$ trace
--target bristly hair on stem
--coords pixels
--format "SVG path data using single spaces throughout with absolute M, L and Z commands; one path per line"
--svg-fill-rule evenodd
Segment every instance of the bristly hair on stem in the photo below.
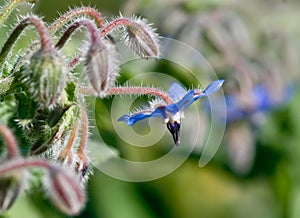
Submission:
M 38 32 L 39 33 L 41 48 L 44 52 L 50 52 L 54 49 L 53 48 L 50 38 L 50 35 L 45 25 L 42 20 L 39 17 L 32 15 L 26 18 L 25 18 L 19 22 L 19 23 L 15 28 L 3 46 L 0 53 L 0 67 L 2 67 L 4 62 L 7 57 L 8 54 L 25 28 L 29 26 L 29 25 L 33 25 Z
M 88 115 L 85 107 L 82 105 L 80 108 L 81 114 L 80 112 L 81 124 L 81 134 L 79 147 L 77 151 L 78 161 L 75 167 L 81 181 L 84 183 L 86 182 L 90 173 L 89 170 L 89 160 L 86 153 L 88 141 L 89 127 Z
M 168 104 L 173 103 L 173 101 L 170 97 L 169 94 L 157 88 L 146 87 L 140 86 L 142 87 L 136 86 L 126 86 L 124 87 L 120 86 L 118 87 L 114 87 L 110 88 L 107 92 L 108 95 L 144 95 L 155 96 L 163 100 Z M 99 96 L 97 92 L 96 92 L 92 89 L 88 87 L 79 85 L 78 87 L 80 92 L 86 95 L 90 95 Z
M 49 32 L 52 34 L 54 34 L 57 30 L 62 28 L 66 26 L 69 22 L 75 19 L 75 18 L 78 19 L 78 17 L 83 16 L 87 17 L 87 16 L 93 19 L 99 29 L 102 28 L 105 22 L 102 16 L 96 9 L 89 7 L 81 7 L 79 8 L 74 8 L 62 15 L 49 26 Z
M 99 30 L 100 29 L 102 28 L 105 22 L 100 12 L 93 8 L 89 7 L 79 7 L 81 8 L 77 8 L 71 9 L 67 12 L 63 14 L 51 24 L 49 25 L 48 29 L 50 34 L 53 35 L 59 30 L 64 28 L 68 26 L 72 21 L 81 17 L 83 18 L 88 17 L 92 19 L 96 24 Z M 19 61 L 18 64 L 20 65 L 30 56 L 33 51 L 35 51 L 38 45 L 38 42 L 34 42 L 28 49 L 26 52 Z M 70 68 L 72 68 L 77 64 L 79 60 L 75 59 L 72 63 L 69 64 Z
M 2 11 L 0 11 L 0 28 L 7 19 L 11 13 L 19 4 L 24 3 L 29 3 L 33 4 L 37 1 L 35 0 L 10 0 Z

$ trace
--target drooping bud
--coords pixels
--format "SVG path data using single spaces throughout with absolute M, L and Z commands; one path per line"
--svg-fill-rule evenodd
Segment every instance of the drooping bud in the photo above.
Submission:
M 145 19 L 135 18 L 131 20 L 130 24 L 125 26 L 124 32 L 123 39 L 125 42 L 126 46 L 127 46 L 131 49 L 138 55 L 143 58 L 154 57 L 156 58 L 159 57 L 159 49 L 158 36 L 154 29 L 148 24 L 147 23 Z
M 8 210 L 13 204 L 19 195 L 22 191 L 24 186 L 25 176 L 25 172 L 22 170 L 14 170 L 14 171 L 5 175 L 0 176 L 0 213 L 2 213 Z
M 61 94 L 66 84 L 67 77 L 68 71 L 67 65 L 64 60 L 54 48 L 49 51 L 38 50 L 31 58 L 29 64 L 25 68 L 24 80 L 29 87 L 29 91 L 33 96 L 38 103 L 44 108 L 53 108 L 57 104 Z
M 85 204 L 86 199 L 84 190 L 75 174 L 72 174 L 72 170 L 68 170 L 63 168 L 54 167 L 50 171 L 50 178 L 49 196 L 53 203 L 63 212 L 69 215 L 74 215 L 78 214 Z
M 119 71 L 119 67 L 117 55 L 114 46 L 108 42 L 104 40 L 98 40 L 92 43 L 87 53 L 85 63 L 89 80 L 94 89 L 101 95 L 105 95 L 107 91 L 114 83 Z
M 62 48 L 66 42 L 76 29 L 84 25 L 90 33 L 91 39 L 91 43 L 85 57 L 85 63 L 89 80 L 94 89 L 98 92 L 99 95 L 105 95 L 107 90 L 112 86 L 118 73 L 119 68 L 117 55 L 114 47 L 111 43 L 104 39 L 105 37 L 101 38 L 99 30 L 94 23 L 87 19 L 83 19 L 78 21 L 71 24 L 61 37 L 55 47 L 59 49 Z M 74 65 L 74 61 L 73 60 L 70 65 Z M 78 59 L 75 59 L 75 63 L 76 63 Z

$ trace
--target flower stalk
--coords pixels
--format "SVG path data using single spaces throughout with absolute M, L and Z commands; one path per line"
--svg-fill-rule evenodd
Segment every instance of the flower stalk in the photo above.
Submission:
M 33 25 L 38 32 L 40 37 L 41 50 L 46 53 L 52 52 L 53 48 L 53 47 L 50 40 L 50 35 L 45 25 L 41 19 L 35 16 L 30 16 L 20 21 L 20 22 L 15 28 L 2 48 L 0 54 L 0 67 L 3 66 L 4 61 L 5 61 L 8 54 L 17 40 L 19 36 L 20 36 L 24 29 L 30 25 Z
M 34 3 L 37 1 L 33 0 L 11 0 L 1 12 L 0 15 L 0 28 L 7 19 L 13 10 L 21 3 Z
M 79 7 L 81 8 L 77 8 L 73 9 L 66 13 L 62 15 L 54 22 L 50 25 L 49 30 L 50 33 L 53 34 L 59 29 L 60 29 L 66 25 L 67 23 L 80 16 L 87 16 L 93 19 L 99 29 L 103 27 L 104 23 L 104 20 L 102 16 L 96 9 L 89 7 Z
M 0 133 L 3 137 L 3 138 L 6 143 L 8 150 L 8 159 L 10 159 L 15 158 L 19 156 L 19 150 L 16 139 L 15 138 L 13 134 L 7 127 L 0 124 Z
M 76 138 L 79 131 L 79 119 L 77 119 L 74 124 L 71 131 L 68 141 L 65 147 L 61 152 L 58 158 L 58 160 L 62 161 L 66 161 L 71 165 L 73 162 L 73 156 L 72 149 L 76 141 Z
M 86 19 L 85 19 L 75 22 L 69 26 L 55 46 L 57 49 L 61 49 L 65 44 L 70 37 L 79 27 L 83 26 L 87 28 L 90 34 L 91 38 L 91 44 L 93 44 L 93 45 L 100 40 L 100 38 L 98 30 L 94 23 Z
M 78 149 L 77 152 L 78 159 L 79 159 L 76 167 L 77 172 L 78 172 L 81 179 L 84 179 L 87 174 L 89 165 L 89 161 L 86 155 L 86 149 L 88 142 L 88 129 L 89 125 L 88 120 L 88 115 L 86 110 L 82 105 L 81 110 L 81 133 L 80 144 Z
M 42 168 L 48 170 L 48 171 L 52 169 L 53 167 L 49 162 L 41 159 L 23 159 L 19 158 L 10 161 L 4 162 L 6 163 L 1 164 L 0 169 L 0 176 L 3 176 L 12 172 L 12 171 L 21 170 L 27 169 L 33 167 L 37 167 Z
M 173 101 L 167 93 L 157 88 L 147 87 L 136 87 L 132 86 L 124 87 L 121 86 L 117 87 L 112 87 L 108 90 L 107 94 L 110 95 L 145 95 L 154 96 L 160 98 L 166 103 L 168 104 L 173 103 Z M 79 89 L 81 93 L 88 95 L 91 95 L 98 96 L 98 94 L 96 91 L 89 87 L 83 86 L 78 86 Z

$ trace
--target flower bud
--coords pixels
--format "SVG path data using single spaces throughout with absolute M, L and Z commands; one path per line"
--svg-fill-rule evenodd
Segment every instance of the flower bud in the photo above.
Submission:
M 8 210 L 13 204 L 19 195 L 22 191 L 24 186 L 24 182 L 25 172 L 21 170 L 16 170 L 6 175 L 4 175 L 0 177 L 0 213 L 2 213 Z
M 68 70 L 67 65 L 62 57 L 58 53 L 56 50 L 52 49 L 48 52 L 45 52 L 42 50 L 37 51 L 31 58 L 29 63 L 25 69 L 25 76 L 24 81 L 29 85 L 29 91 L 33 96 L 38 103 L 44 108 L 53 108 L 58 102 L 60 96 L 66 84 Z
M 125 42 L 126 46 L 127 46 L 132 49 L 135 53 L 141 57 L 145 58 L 152 57 L 156 57 L 156 59 L 159 55 L 159 50 L 158 35 L 156 34 L 154 29 L 152 29 L 150 25 L 146 23 L 146 21 L 147 20 L 143 19 L 136 18 L 132 20 L 131 25 L 127 25 L 124 32 L 123 39 Z
M 101 95 L 105 95 L 106 91 L 113 85 L 116 78 L 118 74 L 119 69 L 118 60 L 115 50 L 114 46 L 103 40 L 98 40 L 91 45 L 87 53 L 85 62 L 87 70 L 88 77 L 91 84 L 96 91 Z
M 71 174 L 72 170 L 68 170 L 63 168 L 54 167 L 50 172 L 50 181 L 49 194 L 50 198 L 55 205 L 63 212 L 69 215 L 74 215 L 78 214 L 85 204 L 86 199 L 84 190 L 75 174 Z

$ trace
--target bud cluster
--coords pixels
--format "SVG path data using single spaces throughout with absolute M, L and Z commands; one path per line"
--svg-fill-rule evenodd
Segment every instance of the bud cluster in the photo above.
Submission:
M 20 156 L 16 140 L 11 131 L 5 126 L 0 125 L 0 132 L 6 144 L 8 154 L 4 161 L 0 165 L 0 213 L 6 212 L 13 204 L 17 198 L 22 192 L 24 190 L 24 186 L 28 179 L 29 168 L 40 168 L 46 170 L 47 174 L 45 181 L 48 186 L 49 194 L 49 196 L 53 203 L 64 212 L 71 215 L 78 214 L 85 204 L 85 191 L 79 182 L 76 174 L 68 169 L 59 165 L 50 163 L 50 161 L 39 159 L 26 159 Z
M 121 32 L 120 40 L 137 55 L 143 58 L 159 58 L 158 36 L 145 19 L 120 17 L 111 21 L 104 20 L 101 14 L 95 9 L 88 7 L 79 7 L 71 10 L 61 16 L 51 24 L 46 24 L 39 16 L 31 15 L 19 20 L 0 48 L 0 107 L 7 107 L 9 111 L 5 117 L 0 114 L 0 146 L 6 145 L 7 149 L 1 149 L 0 157 L 7 156 L 0 160 L 0 210 L 2 214 L 9 209 L 24 189 L 24 185 L 28 180 L 29 168 L 38 168 L 46 171 L 45 182 L 49 197 L 53 203 L 63 212 L 70 215 L 78 214 L 84 206 L 86 200 L 84 189 L 91 171 L 90 162 L 87 151 L 88 147 L 89 121 L 84 97 L 91 94 L 101 97 L 114 94 L 126 94 L 121 87 L 114 87 L 119 71 L 119 55 L 115 47 L 115 40 Z M 84 49 L 79 48 L 74 59 L 68 59 L 61 51 L 74 32 L 82 27 L 86 29 L 86 38 L 88 42 Z M 39 40 L 28 46 L 24 54 L 13 54 L 13 47 L 28 27 L 32 27 L 37 31 Z M 20 3 L 35 3 L 35 0 L 13 0 L 7 2 L 5 6 L 0 9 L 0 28 L 4 26 L 12 11 Z M 83 64 L 87 81 L 82 83 L 75 75 L 73 71 L 78 64 Z M 128 94 L 138 94 L 140 89 L 126 87 Z M 17 141 L 22 142 L 22 152 L 19 151 Z M 149 90 L 145 94 L 152 94 Z M 87 82 L 89 86 L 83 86 Z

